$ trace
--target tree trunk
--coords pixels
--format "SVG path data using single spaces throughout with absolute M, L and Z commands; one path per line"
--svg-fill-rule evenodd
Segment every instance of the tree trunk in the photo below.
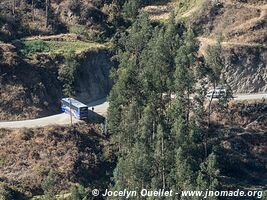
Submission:
M 216 84 L 217 86 L 216 82 L 213 86 L 213 92 L 210 99 L 208 107 L 208 130 L 210 129 L 211 121 L 211 112 L 212 114 L 211 108 L 213 97 L 214 92 L 215 94 Z M 204 145 L 205 149 L 205 157 L 209 156 L 206 154 L 208 154 L 207 151 L 207 133 L 205 133 Z
M 49 0 L 46 0 L 46 19 L 45 26 L 47 29 L 49 24 L 48 23 L 48 17 L 49 13 L 48 15 L 49 9 Z
M 164 160 L 165 160 L 164 157 L 164 135 L 162 135 L 162 179 L 163 189 L 165 189 L 165 168 L 164 163 L 165 165 Z
M 35 15 L 34 4 L 34 0 L 32 0 L 32 20 L 35 21 Z
M 15 15 L 15 10 L 16 4 L 16 0 L 13 0 L 12 3 L 12 14 Z
M 187 130 L 189 130 L 189 122 L 190 108 L 190 91 L 188 87 L 187 96 L 187 109 L 186 118 Z

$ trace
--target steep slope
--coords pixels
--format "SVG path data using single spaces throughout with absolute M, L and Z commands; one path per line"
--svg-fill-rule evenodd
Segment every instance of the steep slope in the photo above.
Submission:
M 56 192 L 68 192 L 71 186 L 76 183 L 99 188 L 107 186 L 105 181 L 109 181 L 108 177 L 112 171 L 114 158 L 110 150 L 108 138 L 102 135 L 101 127 L 84 124 L 80 124 L 75 126 L 71 133 L 69 127 L 50 127 L 34 129 L 0 130 L 0 182 L 4 183 L 8 186 L 29 196 L 42 194 L 42 183 L 51 170 L 56 176 Z
M 0 120 L 8 120 L 29 119 L 39 117 L 41 117 L 60 112 L 60 100 L 63 96 L 62 89 L 62 82 L 59 81 L 58 76 L 58 70 L 64 63 L 64 54 L 51 52 L 51 54 L 42 52 L 35 54 L 36 58 L 32 60 L 23 59 L 16 48 L 13 45 L 2 43 L 0 45 L 0 78 L 1 83 L 0 92 Z M 105 97 L 108 93 L 110 88 L 109 74 L 110 66 L 111 66 L 109 53 L 106 47 L 96 47 L 85 49 L 81 52 L 76 52 L 76 58 L 79 64 L 75 79 L 75 91 L 77 99 L 87 103 L 94 100 Z
M 2 49 L 2 59 L 0 63 L 1 80 L 0 81 L 1 85 L 0 90 L 0 120 L 22 119 L 45 115 L 54 112 L 58 112 L 57 105 L 58 107 L 58 100 L 61 95 L 61 88 L 60 83 L 57 79 L 56 70 L 51 70 L 28 63 L 20 58 L 17 54 L 14 46 L 5 44 L 0 44 L 0 52 Z
M 106 20 L 106 15 L 99 9 L 103 7 L 104 1 L 91 0 L 87 1 L 82 0 L 78 1 L 66 0 L 51 0 L 47 6 L 45 1 L 20 1 L 0 0 L 0 10 L 2 11 L 0 14 L 0 40 L 5 41 L 5 42 L 27 36 L 36 35 L 47 35 L 70 32 L 78 33 L 82 34 L 86 32 L 88 38 L 93 39 L 103 32 L 108 31 L 108 28 Z
M 228 111 L 224 113 L 218 111 L 216 119 L 225 127 L 221 129 L 227 132 L 223 137 L 216 137 L 215 142 L 219 147 L 218 153 L 220 157 L 219 161 L 222 176 L 220 178 L 223 187 L 229 189 L 241 189 L 246 190 L 250 189 L 255 190 L 256 188 L 260 190 L 266 190 L 267 182 L 266 166 L 267 162 L 267 150 L 266 146 L 267 138 L 267 118 L 266 114 L 267 110 L 267 104 L 262 102 L 248 103 L 233 103 L 229 105 Z
M 158 21 L 163 21 L 169 18 L 171 10 L 175 12 L 178 21 L 184 21 L 187 25 L 193 27 L 200 41 L 200 54 L 204 54 L 208 45 L 215 45 L 218 36 L 222 36 L 223 40 L 222 44 L 225 63 L 225 74 L 228 82 L 231 86 L 234 92 L 239 93 L 254 93 L 267 91 L 267 41 L 267 3 L 263 0 L 258 1 L 228 0 L 223 1 L 219 0 L 215 1 L 211 0 L 204 1 L 194 0 L 174 0 L 166 5 L 152 5 L 143 9 L 150 14 L 152 19 Z
M 263 1 L 259 1 L 255 3 L 243 1 L 229 1 L 218 1 L 217 3 L 207 2 L 202 7 L 201 12 L 197 13 L 189 19 L 188 23 L 194 26 L 198 33 L 201 47 L 200 52 L 203 53 L 208 45 L 213 45 L 216 41 L 216 37 L 222 35 L 223 39 L 222 45 L 223 47 L 225 62 L 225 74 L 228 82 L 234 91 L 240 93 L 246 93 L 267 92 L 267 70 L 266 66 L 267 62 L 267 48 L 266 44 L 267 38 L 267 33 L 266 31 L 267 25 L 266 21 L 267 17 L 267 4 Z

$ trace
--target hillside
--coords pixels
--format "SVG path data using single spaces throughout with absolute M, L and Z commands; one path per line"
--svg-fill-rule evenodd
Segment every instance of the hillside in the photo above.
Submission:
M 210 141 L 214 144 L 219 145 L 220 167 L 222 175 L 220 178 L 222 186 L 228 189 L 256 189 L 254 188 L 266 190 L 267 182 L 266 169 L 267 159 L 267 150 L 266 146 L 267 138 L 267 119 L 266 115 L 267 109 L 267 104 L 260 102 L 256 103 L 248 102 L 243 103 L 230 103 L 228 112 L 223 113 L 217 112 L 214 117 L 214 121 L 219 122 L 223 127 L 223 129 L 227 134 L 222 137 L 216 137 Z
M 16 1 L 4 0 L 0 2 L 0 34 L 0 73 L 1 80 L 0 97 L 0 120 L 9 120 L 30 119 L 55 114 L 60 112 L 60 99 L 64 96 L 63 91 L 63 82 L 59 80 L 59 75 L 65 68 L 65 57 L 71 54 L 73 58 L 78 64 L 75 74 L 74 91 L 76 98 L 86 103 L 105 97 L 110 90 L 109 71 L 111 67 L 110 54 L 109 50 L 111 47 L 109 40 L 112 23 L 108 24 L 108 20 L 107 16 L 104 12 L 104 2 L 100 1 L 80 1 L 74 2 L 69 0 L 55 1 L 49 1 L 49 4 L 39 1 Z
M 110 183 L 112 175 L 112 171 L 115 166 L 115 157 L 113 152 L 114 148 L 110 142 L 108 137 L 102 134 L 102 128 L 98 125 L 91 125 L 83 123 L 74 126 L 72 133 L 68 127 L 63 127 L 55 126 L 42 128 L 9 130 L 5 129 L 0 129 L 0 180 L 5 187 L 21 193 L 27 196 L 38 195 L 43 193 L 42 183 L 46 178 L 50 170 L 57 175 L 56 192 L 59 194 L 68 194 L 72 186 L 78 183 L 90 189 L 97 188 L 102 189 L 106 189 Z M 222 188 L 232 190 L 266 189 L 267 179 L 266 175 L 267 153 L 266 145 L 267 137 L 266 129 L 267 127 L 267 119 L 265 115 L 267 108 L 266 104 L 260 102 L 256 104 L 244 103 L 232 104 L 227 113 L 219 113 L 213 118 L 214 122 L 222 120 L 224 136 L 217 128 L 218 133 L 214 134 L 215 129 L 210 133 L 211 137 L 209 141 L 209 145 L 216 145 L 219 161 L 219 165 L 221 173 L 219 177 L 220 183 Z
M 91 39 L 101 38 L 101 35 L 108 35 L 109 28 L 107 24 L 107 18 L 105 13 L 101 11 L 105 1 L 94 1 L 96 0 L 84 1 L 58 0 L 49 1 L 49 5 L 41 1 L 15 1 L 15 5 L 11 0 L 2 0 L 0 3 L 0 10 L 2 10 L 0 17 L 0 40 L 4 41 L 8 41 L 28 36 L 37 35 L 48 35 L 71 32 L 74 33 L 81 33 L 86 34 L 87 37 Z
M 51 170 L 55 173 L 57 178 L 56 189 L 57 193 L 62 192 L 68 192 L 73 185 L 77 183 L 87 186 L 94 187 L 107 187 L 108 177 L 112 171 L 114 158 L 110 149 L 108 138 L 102 135 L 101 127 L 85 124 L 80 124 L 74 127 L 74 131 L 70 132 L 68 127 L 50 127 L 34 129 L 0 130 L 0 164 L 1 168 L 0 173 L 0 181 L 15 190 L 23 193 L 29 196 L 42 194 L 42 183 Z
M 224 2 L 208 7 L 206 5 L 202 12 L 198 13 L 191 22 L 194 26 L 198 27 L 200 36 L 201 48 L 204 49 L 208 45 L 212 44 L 215 39 L 218 35 L 222 34 L 225 59 L 225 76 L 235 92 L 263 92 L 267 90 L 266 86 L 267 78 L 266 64 L 267 56 L 267 48 L 266 44 L 267 38 L 266 28 L 267 26 L 266 22 L 267 14 L 267 4 L 262 1 L 249 2 L 237 1 L 224 1 Z
M 58 78 L 60 69 L 64 67 L 64 54 L 71 49 L 76 50 L 75 58 L 79 63 L 76 73 L 75 80 L 75 93 L 77 98 L 82 101 L 87 102 L 93 101 L 106 96 L 110 88 L 109 74 L 110 64 L 110 56 L 108 49 L 105 45 L 90 43 L 79 41 L 61 41 L 51 40 L 46 43 L 50 46 L 47 52 L 41 51 L 36 52 L 32 51 L 23 56 L 18 48 L 13 45 L 4 43 L 0 43 L 0 70 L 1 74 L 0 103 L 0 120 L 7 120 L 30 119 L 54 114 L 60 112 L 60 100 L 64 95 L 62 91 L 62 83 Z M 33 42 L 28 42 L 28 46 L 25 51 L 36 44 Z
M 230 190 L 257 191 L 262 194 L 267 190 L 267 105 L 265 97 L 267 93 L 267 23 L 267 0 L 86 0 L 23 0 L 19 1 L 7 0 L 0 0 L 0 121 L 4 128 L 0 129 L 0 199 L 9 200 L 56 200 L 106 199 L 90 196 L 93 189 L 99 189 L 100 194 L 107 189 L 112 191 L 123 190 L 174 190 L 177 196 L 171 199 L 201 199 L 183 197 L 181 191 L 221 191 Z M 74 98 L 90 106 L 88 120 L 75 120 L 75 125 L 69 125 L 69 116 L 63 113 L 59 116 L 61 99 L 66 96 Z M 128 199 L 169 199 L 169 197 L 134 197 Z M 210 52 L 206 51 L 211 46 L 215 47 L 219 37 L 222 48 L 210 48 Z M 9 127 L 4 121 L 23 120 L 36 119 L 22 122 L 14 121 Z M 60 121 L 59 125 L 47 126 L 47 122 L 56 123 Z M 217 96 L 210 95 L 212 85 Z M 107 199 L 126 199 L 112 196 Z M 224 200 L 233 199 L 224 197 L 217 198 Z M 255 196 L 244 200 L 258 199 Z M 218 199 L 213 196 L 206 199 Z M 50 116 L 44 119 L 35 118 Z
M 200 53 L 203 55 L 207 46 L 215 44 L 218 37 L 223 37 L 222 47 L 223 46 L 225 62 L 225 76 L 228 82 L 231 86 L 234 92 L 241 93 L 246 93 L 267 92 L 267 70 L 266 66 L 267 56 L 267 48 L 266 44 L 267 40 L 267 34 L 266 30 L 267 26 L 266 22 L 267 16 L 267 5 L 265 1 L 241 1 L 236 0 L 216 1 L 203 1 L 191 0 L 187 1 L 182 0 L 178 1 L 172 1 L 166 6 L 149 6 L 143 9 L 148 12 L 153 20 L 164 22 L 170 16 L 170 12 L 174 11 L 178 21 L 182 21 L 194 28 L 200 42 Z

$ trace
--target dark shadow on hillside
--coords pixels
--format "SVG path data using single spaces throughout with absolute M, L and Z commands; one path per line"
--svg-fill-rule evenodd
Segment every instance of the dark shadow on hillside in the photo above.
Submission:
M 86 121 L 88 123 L 96 123 L 100 124 L 105 122 L 105 117 L 102 116 L 97 113 L 90 110 L 88 110 L 88 119 L 84 121 Z
M 104 103 L 107 101 L 107 97 L 104 97 L 104 98 L 91 102 L 87 104 L 88 107 L 92 107 L 103 104 Z

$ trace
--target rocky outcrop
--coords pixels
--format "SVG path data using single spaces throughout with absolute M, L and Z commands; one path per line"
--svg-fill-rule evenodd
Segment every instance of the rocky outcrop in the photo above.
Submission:
M 109 72 L 111 67 L 111 63 L 110 59 L 111 55 L 109 54 L 108 50 L 97 50 L 95 51 L 91 51 L 85 52 L 79 56 L 79 67 L 77 73 L 75 84 L 76 95 L 78 99 L 84 102 L 88 102 L 102 98 L 107 96 L 110 90 L 111 86 L 109 76 Z
M 0 120 L 13 120 L 30 119 L 52 115 L 60 112 L 60 101 L 62 97 L 64 97 L 62 90 L 62 82 L 59 81 L 58 76 L 59 67 L 64 64 L 64 56 L 61 54 L 56 55 L 42 54 L 36 56 L 36 60 L 24 60 L 18 55 L 14 46 L 6 44 L 0 44 Z M 109 79 L 109 72 L 111 65 L 109 50 L 102 48 L 99 49 L 91 49 L 75 55 L 78 63 L 79 63 L 75 79 L 75 98 L 85 103 L 106 97 L 109 92 L 111 85 Z
M 224 49 L 225 67 L 224 71 L 226 76 L 227 81 L 230 85 L 235 93 L 250 93 L 267 92 L 267 49 L 262 47 L 234 46 L 236 47 L 226 48 Z
M 235 93 L 250 93 L 267 92 L 267 51 L 266 40 L 267 36 L 266 31 L 267 25 L 266 21 L 267 17 L 267 6 L 266 1 L 256 1 L 236 0 L 216 1 L 209 0 L 202 4 L 202 9 L 188 20 L 187 23 L 194 27 L 195 30 L 200 39 L 201 45 L 200 53 L 205 54 L 204 46 L 213 45 L 216 43 L 216 37 L 221 36 L 223 40 L 222 44 L 223 50 L 223 56 L 225 60 L 225 67 L 224 69 L 225 77 Z

